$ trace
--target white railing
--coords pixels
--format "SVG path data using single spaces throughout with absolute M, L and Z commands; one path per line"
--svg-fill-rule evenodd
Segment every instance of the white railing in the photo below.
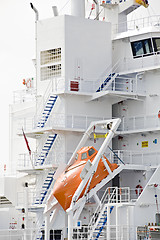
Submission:
M 120 70 L 124 70 L 126 64 L 127 66 L 128 62 L 129 61 L 125 58 L 126 59 L 119 59 L 113 67 L 111 63 L 109 66 L 107 66 L 103 73 L 96 79 L 93 78 L 89 79 L 78 80 L 76 79 L 71 79 L 65 82 L 65 78 L 59 78 L 51 79 L 49 83 L 45 93 L 39 104 L 40 107 L 38 108 L 37 115 L 39 115 L 43 110 L 50 93 L 52 92 L 56 94 L 58 92 L 62 92 L 66 91 L 73 92 L 82 93 L 80 92 L 87 93 L 95 93 L 104 82 L 107 77 L 111 76 L 111 78 L 107 84 L 107 90 L 108 90 L 109 84 L 114 87 L 109 89 L 109 90 L 114 91 L 122 91 L 135 92 L 135 93 L 139 92 L 139 86 L 133 87 L 134 84 L 135 86 L 135 80 L 137 79 L 133 79 L 127 80 L 131 82 L 130 83 L 131 87 L 128 88 L 128 84 L 125 83 L 126 78 L 121 78 L 121 80 L 116 82 L 114 74 L 118 73 Z M 113 80 L 115 82 L 112 84 Z M 131 66 L 133 65 L 132 63 Z
M 100 117 L 90 116 L 80 115 L 68 114 L 68 115 L 61 113 L 54 113 L 54 114 L 51 119 L 50 117 L 45 125 L 45 128 L 52 128 L 56 127 L 61 128 L 69 128 L 73 129 L 86 130 L 92 121 L 96 121 L 103 120 L 106 118 Z M 37 119 L 39 119 L 39 116 L 36 117 L 31 119 L 32 118 L 28 118 L 20 119 L 19 126 L 23 126 L 24 130 L 28 132 L 33 130 L 35 129 L 39 130 L 42 128 L 37 128 Z M 20 133 L 22 132 L 21 128 L 17 128 L 18 132 Z
M 20 134 L 22 134 L 22 127 L 24 131 L 25 132 L 32 129 L 33 131 L 34 127 L 33 129 L 34 123 L 34 118 L 32 117 L 28 117 L 26 118 L 21 118 L 19 119 L 17 132 Z
M 55 113 L 52 118 L 50 118 L 47 122 L 45 126 L 45 128 L 52 128 L 56 127 L 61 128 L 78 129 L 83 131 L 87 129 L 91 122 L 94 121 L 104 120 L 106 118 L 99 117 L 80 115 L 73 115 L 75 114 L 66 115 L 62 113 Z M 121 123 L 117 131 L 138 131 L 150 129 L 155 129 L 160 128 L 160 120 L 158 117 L 158 112 L 157 114 L 145 116 L 136 116 L 125 118 L 127 117 L 125 117 L 121 119 Z M 20 119 L 19 126 L 23 126 L 24 130 L 29 132 L 30 131 L 35 130 L 35 129 L 39 130 L 42 128 L 37 128 L 35 123 L 37 122 L 36 118 L 23 118 L 25 119 Z M 17 132 L 22 133 L 21 127 L 20 129 L 19 127 Z
M 136 227 L 132 226 L 124 225 L 113 225 L 107 226 L 107 225 L 104 227 L 103 236 L 99 237 L 99 239 L 108 240 L 107 234 L 109 231 L 110 239 L 111 240 L 135 240 L 136 231 Z M 88 226 L 83 226 L 80 228 L 74 228 L 73 231 L 73 239 L 76 240 L 86 240 L 90 239 L 91 240 L 89 237 L 89 230 Z M 95 239 L 94 237 L 93 239 Z
M 105 204 L 110 203 L 116 203 L 129 202 L 130 200 L 130 188 L 128 187 L 124 187 L 120 188 L 116 187 L 108 187 L 101 200 L 101 203 Z
M 41 160 L 38 164 L 36 163 L 37 159 L 40 156 L 36 153 L 32 153 L 31 155 L 31 160 L 29 155 L 30 154 L 25 153 L 23 154 L 19 154 L 18 169 L 31 168 L 32 168 L 32 166 L 31 161 L 32 160 L 33 165 L 36 167 L 36 166 L 40 166 L 53 165 L 54 167 L 58 167 L 60 163 L 64 162 L 65 157 L 64 152 L 61 151 L 61 152 L 54 151 L 50 153 L 46 160 L 45 160 L 43 165 L 41 165 Z
M 119 73 L 124 72 L 133 72 L 131 71 L 140 69 L 142 71 L 144 69 L 153 69 L 160 66 L 160 56 L 159 52 L 153 52 L 149 54 L 144 54 L 134 58 L 133 57 L 127 58 L 128 57 L 121 58 L 121 60 L 117 70 L 118 70 Z
M 148 151 L 142 152 L 135 151 L 119 150 L 114 150 L 114 153 L 111 152 L 110 154 L 106 155 L 109 158 L 110 162 L 114 163 L 121 164 L 121 163 L 118 158 L 119 158 L 126 164 L 142 165 L 147 166 L 156 166 L 160 164 L 160 152 L 146 152 Z
M 46 105 L 48 99 L 51 93 L 56 93 L 60 91 L 64 91 L 66 90 L 65 83 L 66 85 L 65 80 L 65 78 L 64 77 L 62 78 L 55 78 L 50 80 L 45 92 L 43 95 L 43 96 L 38 104 L 37 113 L 37 115 L 40 115 L 43 111 Z
M 17 228 L 19 229 L 0 229 L 0 240 L 29 240 L 44 239 L 44 231 L 43 231 L 43 235 L 42 233 L 41 231 L 44 230 L 41 225 L 39 229 L 36 225 L 36 228 L 31 228 L 23 229 Z M 51 235 L 54 237 L 51 239 L 64 239 L 63 232 L 66 231 L 67 233 L 67 228 L 61 228 L 62 231 L 60 235 L 58 232 L 57 235 L 54 231 L 51 233 L 50 231 L 50 237 Z M 36 234 L 39 233 L 38 235 Z M 43 236 L 42 238 L 42 234 Z M 61 238 L 60 236 L 61 235 Z
M 134 226 L 121 225 L 115 226 L 116 225 L 112 225 L 110 226 L 105 228 L 105 233 L 103 237 L 103 240 L 107 240 L 107 230 L 111 231 L 110 232 L 110 239 L 113 240 L 135 240 L 134 234 L 135 236 L 136 234 L 136 227 Z M 25 240 L 23 239 L 31 240 L 36 239 L 35 236 L 36 236 L 36 232 L 40 230 L 41 229 L 34 228 L 30 228 L 32 229 L 4 229 L 0 230 L 0 240 Z M 73 239 L 78 240 L 88 240 L 88 226 L 83 226 L 80 228 L 74 228 L 73 231 Z M 67 232 L 67 227 L 65 230 L 63 227 L 61 234 L 61 239 L 63 239 L 63 231 L 66 230 Z M 118 235 L 115 234 L 116 230 L 118 234 Z
M 130 200 L 130 188 L 128 187 L 124 187 L 120 188 L 116 187 L 108 187 L 104 193 L 100 201 L 100 203 L 95 211 L 95 213 L 93 217 L 91 219 L 89 226 L 93 225 L 96 221 L 97 217 L 102 210 L 105 204 L 114 203 L 118 203 L 129 202 Z
M 149 129 L 153 129 L 160 128 L 160 119 L 158 117 L 158 112 L 156 116 L 156 113 L 155 115 L 137 116 L 129 117 L 125 117 L 121 119 L 121 123 L 117 131 L 131 131 L 145 129 L 145 130 Z
M 29 240 L 33 240 L 33 238 L 35 235 L 35 233 L 37 229 L 33 228 L 35 229 L 1 229 L 0 232 L 0 240 L 22 240 L 26 239 Z
M 101 75 L 96 82 L 97 84 L 95 91 L 98 90 L 98 89 L 101 85 L 102 84 L 104 83 L 105 79 L 109 77 L 110 75 L 113 79 L 115 78 L 113 74 L 117 73 L 119 66 L 120 62 L 120 58 L 114 65 L 113 67 L 112 64 L 109 65 Z M 112 81 L 112 80 L 109 81 L 111 85 Z M 107 84 L 108 86 L 110 85 L 108 84 Z
M 123 26 L 126 25 L 127 25 L 127 27 L 126 31 L 132 30 L 130 31 L 137 30 L 148 27 L 154 27 L 159 28 L 160 26 L 160 15 L 155 15 L 153 16 L 149 16 L 142 18 L 131 20 L 130 20 L 126 22 L 122 22 L 117 24 L 113 26 L 113 34 L 117 34 L 119 31 L 120 33 L 119 29 L 124 29 Z
M 32 188 L 34 189 L 29 189 L 28 194 L 28 203 L 29 207 L 33 207 L 31 206 L 35 205 L 36 202 L 37 205 L 42 203 L 41 202 L 42 194 L 41 196 L 42 189 L 36 189 Z M 17 206 L 24 206 L 25 200 L 25 192 L 17 192 Z M 51 192 L 51 190 L 48 190 L 47 194 L 44 199 L 43 202 L 43 204 L 45 204 L 47 200 L 47 195 L 48 197 Z
M 13 92 L 13 102 L 14 104 L 18 104 L 28 102 L 34 101 L 36 100 L 35 95 L 36 94 L 35 89 L 31 89 L 27 90 L 21 90 Z
M 89 239 L 95 239 L 93 238 L 92 237 L 93 233 L 95 230 L 100 220 L 101 222 L 101 218 L 103 215 L 104 211 L 106 211 L 107 204 L 111 204 L 108 206 L 112 206 L 112 208 L 114 204 L 123 203 L 125 202 L 126 203 L 130 202 L 130 188 L 128 187 L 119 188 L 117 187 L 108 187 L 104 193 L 100 201 L 100 203 L 94 213 L 94 214 L 91 219 L 89 225 Z M 102 226 L 103 228 L 105 227 L 103 226 Z M 108 209 L 107 210 L 108 212 Z
M 124 77 L 124 78 L 117 76 L 118 77 L 114 79 L 112 83 L 106 90 L 115 91 L 119 91 L 135 94 L 145 94 L 145 90 L 143 85 L 143 87 L 140 85 L 142 85 L 140 81 L 136 81 L 138 80 L 135 78 L 128 78 Z

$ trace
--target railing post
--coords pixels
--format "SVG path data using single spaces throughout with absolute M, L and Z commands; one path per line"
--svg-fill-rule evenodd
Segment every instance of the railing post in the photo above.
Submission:
M 68 240 L 72 240 L 73 238 L 72 239 L 73 231 L 73 212 L 71 211 L 68 215 Z
M 122 190 L 123 189 L 119 188 L 119 193 L 120 199 L 119 197 L 120 204 L 121 202 L 122 198 L 121 200 L 122 194 L 121 196 L 122 192 Z M 118 203 L 118 187 L 116 187 L 116 203 Z
M 144 160 L 143 157 L 144 159 L 144 154 L 142 152 L 142 165 L 144 164 Z
M 86 115 L 85 127 L 86 130 L 87 128 L 88 117 Z
M 107 206 L 107 240 L 110 240 L 110 206 Z
M 72 128 L 74 128 L 74 117 L 72 113 Z
M 118 149 L 118 157 L 121 159 L 120 149 L 119 151 Z
M 122 119 L 122 131 L 126 130 L 124 128 L 124 116 Z
M 134 131 L 135 129 L 135 115 L 133 118 L 133 127 L 132 125 Z
M 113 86 L 113 91 L 115 91 L 115 79 L 114 77 Z
M 131 150 L 130 152 L 130 164 L 134 163 L 133 162 L 133 155 Z
M 116 204 L 116 240 L 120 239 L 118 237 L 118 206 Z
M 128 202 L 130 202 L 130 198 L 131 200 L 130 195 L 130 187 L 127 188 L 128 192 Z

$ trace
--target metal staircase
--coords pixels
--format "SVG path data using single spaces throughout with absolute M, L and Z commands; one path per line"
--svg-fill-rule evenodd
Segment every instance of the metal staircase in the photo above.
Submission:
M 101 212 L 100 216 L 97 221 L 96 228 L 95 228 L 93 233 L 91 234 L 93 234 L 91 238 L 89 239 L 92 240 L 97 240 L 103 233 L 104 226 L 106 225 L 107 221 L 107 207 L 105 204 L 103 211 L 102 209 L 102 214 Z M 110 211 L 110 215 L 112 211 L 114 207 L 114 206 L 111 206 Z
M 48 176 L 46 177 L 42 186 L 42 189 L 40 193 L 40 196 L 36 198 L 36 200 L 34 204 L 38 205 L 39 204 L 43 204 L 43 202 L 46 197 L 49 193 L 49 191 L 50 187 L 53 182 L 54 178 L 53 175 L 54 177 L 55 172 L 50 172 L 46 175 Z
M 12 204 L 9 199 L 8 199 L 4 196 L 0 196 L 0 206 L 5 205 Z
M 108 208 L 108 204 L 116 203 L 119 201 L 118 198 L 118 189 L 117 187 L 113 188 L 109 188 L 111 187 L 107 188 L 101 200 L 99 205 L 96 210 L 94 215 L 91 220 L 89 226 L 90 231 L 89 234 L 89 238 L 87 239 L 94 240 L 98 240 L 100 236 L 104 235 L 103 234 L 103 230 L 107 222 L 107 217 L 108 213 L 107 212 Z M 110 211 L 109 209 L 110 214 L 111 214 L 114 208 L 114 206 L 110 205 L 109 207 Z
M 55 135 L 49 135 L 46 142 L 43 147 L 36 161 L 35 162 L 35 166 L 39 165 L 43 165 L 48 155 L 50 150 L 52 147 L 55 140 L 57 136 L 57 134 L 53 134 Z
M 40 240 L 44 239 L 43 236 L 43 234 L 45 226 L 45 221 L 41 221 L 43 222 L 39 225 L 39 229 L 36 235 L 36 236 L 35 240 Z
M 101 85 L 97 90 L 96 92 L 100 92 L 106 90 L 118 75 L 117 73 L 113 73 L 109 74 L 109 75 L 104 81 Z
M 51 94 L 50 94 L 44 108 L 43 112 L 39 121 L 38 122 L 37 127 L 39 128 L 43 128 L 45 125 L 47 121 L 54 106 L 58 97 L 58 96 Z

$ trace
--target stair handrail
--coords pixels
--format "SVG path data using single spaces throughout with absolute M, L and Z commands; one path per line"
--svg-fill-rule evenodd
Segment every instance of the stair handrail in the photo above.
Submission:
M 60 135 L 56 135 L 58 136 L 54 139 L 56 140 L 54 141 L 52 146 L 43 164 L 44 165 L 50 164 L 50 160 L 52 157 L 52 164 L 56 164 L 55 165 L 60 163 L 61 156 L 60 158 L 61 154 L 62 156 L 63 151 L 59 151 L 60 148 L 63 140 Z
M 48 135 L 43 142 L 42 147 L 42 149 L 39 144 L 39 149 L 36 154 L 36 156 L 34 160 L 34 164 L 36 164 L 37 161 L 41 154 L 42 150 L 45 145 L 45 144 L 47 141 L 49 137 Z M 51 148 L 52 148 L 55 143 L 56 143 L 57 137 L 56 137 Z M 46 158 L 48 158 L 50 151 L 49 152 Z M 57 134 L 57 136 L 58 136 L 58 135 Z M 50 150 L 51 150 L 51 149 L 50 148 Z
M 57 84 L 57 78 L 53 78 L 55 79 L 51 79 L 48 84 L 41 100 L 37 106 L 36 110 L 36 114 L 34 118 L 37 120 L 37 116 L 41 115 L 41 113 L 42 113 L 45 106 L 48 100 L 50 95 L 53 91 L 53 82 L 54 80 Z
M 106 196 L 108 196 L 108 203 L 110 203 L 113 198 L 117 193 L 118 187 L 108 187 L 103 195 L 99 205 L 98 206 L 93 216 L 92 217 L 88 226 L 89 232 L 89 236 L 90 238 L 93 233 L 95 228 L 96 228 L 96 223 L 97 225 L 98 221 L 101 217 L 102 211 L 104 209 L 106 202 L 105 204 L 106 199 Z M 113 189 L 112 193 L 110 193 L 110 189 Z M 90 239 L 92 239 L 91 237 Z M 117 201 L 117 198 L 116 199 Z
M 37 183 L 42 186 L 41 187 L 40 189 L 39 187 L 38 195 L 35 197 L 37 198 L 33 200 L 35 201 L 33 203 L 34 205 L 36 200 L 37 199 L 39 199 L 39 205 L 41 200 L 42 196 L 41 198 L 41 193 L 43 189 L 42 187 L 49 173 L 47 173 L 43 179 L 43 183 L 39 182 Z M 47 201 L 49 194 L 50 196 L 51 190 L 53 186 L 54 180 L 55 182 L 54 177 L 53 179 L 48 190 L 47 191 L 47 192 L 42 202 L 44 205 L 45 201 L 46 199 Z
M 34 234 L 33 239 L 36 240 L 38 236 L 38 233 L 40 236 L 41 232 L 41 228 L 43 223 L 43 216 L 40 215 L 37 219 L 36 224 L 36 230 Z
M 111 75 L 111 79 L 115 76 L 112 76 L 113 73 L 115 73 L 120 65 L 120 63 L 121 59 L 117 59 L 119 60 L 112 66 L 112 63 L 110 64 L 109 65 L 100 76 L 97 80 L 98 86 L 100 87 L 108 76 Z M 113 81 L 109 81 L 111 82 Z M 97 86 L 96 87 L 97 89 Z
M 105 202 L 107 196 L 109 196 L 108 201 L 108 203 L 110 203 L 113 197 L 117 193 L 117 189 L 119 188 L 115 187 L 113 188 L 113 192 L 110 194 L 109 192 L 111 188 L 112 187 L 108 187 L 104 193 L 102 197 L 99 205 L 98 205 L 96 210 L 90 221 L 89 225 L 89 229 L 90 229 L 92 225 L 96 223 L 95 219 L 95 217 L 97 221 L 98 217 L 97 217 L 103 208 L 106 203 Z
M 47 101 L 51 92 L 52 87 L 52 83 L 53 79 L 52 78 L 49 82 L 49 84 L 47 86 L 46 91 L 45 91 L 43 96 L 40 102 L 37 107 L 36 112 L 36 116 L 41 114 L 41 112 L 42 112 Z

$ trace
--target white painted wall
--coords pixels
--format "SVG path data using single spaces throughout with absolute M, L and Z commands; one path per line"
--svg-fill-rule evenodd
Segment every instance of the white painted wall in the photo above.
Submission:
M 6 167 L 7 173 L 12 174 L 10 173 L 15 174 L 17 169 L 19 158 L 19 154 L 25 153 L 29 153 L 23 136 L 19 136 L 18 133 L 22 133 L 22 126 L 25 132 L 26 122 L 30 125 L 34 116 L 35 112 L 35 102 L 25 102 L 27 103 L 19 104 L 15 104 L 10 106 L 10 159 Z M 36 143 L 34 139 L 28 139 L 29 145 L 32 151 L 36 149 L 35 148 Z M 26 121 L 26 119 L 31 119 L 28 121 Z
M 96 120 L 96 117 L 103 118 L 111 118 L 112 116 L 112 111 L 111 107 L 110 102 L 105 100 L 106 99 L 100 99 L 97 101 L 90 101 L 89 103 L 87 97 L 75 96 L 71 96 L 71 95 L 66 97 L 66 114 L 73 114 L 87 116 L 95 116 L 95 118 Z
M 39 95 L 43 95 L 49 83 L 49 80 L 40 81 L 40 52 L 43 51 L 56 48 L 62 48 L 62 61 L 61 59 L 62 67 L 62 75 L 64 78 L 64 61 L 65 41 L 64 29 L 65 23 L 65 17 L 63 16 L 58 16 L 52 18 L 39 21 L 37 25 L 37 72 L 37 94 Z
M 87 80 L 96 81 L 105 70 L 112 62 L 111 45 L 111 27 L 110 23 L 101 22 L 87 19 L 78 18 L 71 16 L 65 16 L 65 75 L 67 80 L 72 80 L 76 78 L 76 74 L 78 66 L 80 67 L 80 79 Z

